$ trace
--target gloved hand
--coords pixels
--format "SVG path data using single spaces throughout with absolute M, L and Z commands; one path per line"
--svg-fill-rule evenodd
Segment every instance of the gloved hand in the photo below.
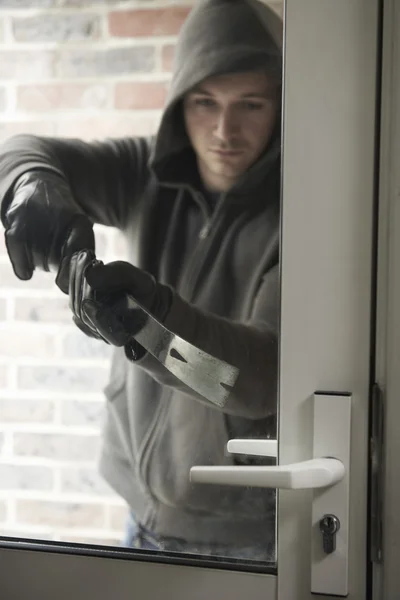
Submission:
M 169 312 L 172 300 L 172 290 L 167 286 L 157 283 L 152 275 L 124 261 L 118 261 L 105 264 L 95 259 L 94 252 L 82 250 L 74 254 L 70 262 L 69 302 L 75 324 L 87 335 L 103 340 L 110 344 L 120 347 L 125 346 L 127 356 L 135 361 L 143 356 L 145 351 L 134 339 L 134 335 L 140 331 L 144 324 L 142 312 L 133 307 L 129 300 L 129 294 L 162 323 Z
M 62 177 L 49 171 L 37 171 L 26 172 L 17 181 L 12 192 L 12 196 L 3 216 L 6 246 L 16 276 L 23 280 L 30 280 L 36 267 L 49 272 L 52 268 L 57 271 L 56 282 L 63 292 L 68 293 L 69 261 L 63 258 L 72 256 L 77 250 L 85 248 L 94 250 L 95 244 L 92 223 L 73 200 L 68 184 Z M 62 262 L 63 268 L 59 268 Z

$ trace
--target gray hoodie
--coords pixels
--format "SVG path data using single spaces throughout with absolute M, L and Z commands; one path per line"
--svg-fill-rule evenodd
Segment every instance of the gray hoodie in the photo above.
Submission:
M 177 50 L 173 81 L 158 134 L 154 139 L 128 138 L 89 143 L 73 140 L 18 135 L 4 144 L 0 156 L 0 198 L 4 198 L 20 174 L 32 169 L 49 169 L 66 178 L 75 201 L 94 222 L 118 227 L 128 239 L 130 261 L 174 288 L 172 307 L 164 322 L 168 328 L 209 353 L 238 367 L 241 375 L 222 409 L 187 388 L 149 354 L 136 363 L 129 362 L 121 349 L 115 350 L 109 384 L 106 389 L 107 411 L 100 468 L 107 481 L 125 499 L 141 523 L 156 534 L 180 538 L 197 543 L 231 544 L 239 547 L 262 543 L 274 530 L 274 492 L 259 489 L 192 484 L 188 478 L 191 465 L 234 465 L 238 460 L 226 454 L 226 442 L 233 437 L 267 437 L 275 435 L 278 367 L 278 291 L 280 168 L 280 122 L 264 155 L 228 193 L 223 194 L 212 209 L 201 191 L 195 158 L 184 129 L 181 106 L 182 94 L 208 76 L 263 67 L 278 78 L 281 72 L 281 22 L 269 8 L 255 0 L 199 0 L 183 27 Z

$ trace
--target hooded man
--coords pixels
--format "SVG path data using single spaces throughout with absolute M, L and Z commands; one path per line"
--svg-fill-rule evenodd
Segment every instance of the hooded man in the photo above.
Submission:
M 256 0 L 198 0 L 182 29 L 177 47 L 173 81 L 156 138 L 127 138 L 88 143 L 78 140 L 17 136 L 4 143 L 0 159 L 1 213 L 8 253 L 17 277 L 30 280 L 35 268 L 57 270 L 56 284 L 69 295 L 74 321 L 86 334 L 116 345 L 106 397 L 108 401 L 100 468 L 107 482 L 127 501 L 131 515 L 129 546 L 268 560 L 274 559 L 275 501 L 274 491 L 190 483 L 189 474 L 192 465 L 252 464 L 225 454 L 226 442 L 233 437 L 275 437 L 278 357 L 278 288 L 280 167 L 281 21 L 269 8 Z M 173 375 L 132 337 L 142 327 L 125 299 L 128 292 L 171 331 L 206 352 L 238 368 L 240 375 L 222 406 L 203 397 Z M 103 264 L 95 260 L 93 222 L 116 227 L 125 235 L 129 249 L 129 261 Z

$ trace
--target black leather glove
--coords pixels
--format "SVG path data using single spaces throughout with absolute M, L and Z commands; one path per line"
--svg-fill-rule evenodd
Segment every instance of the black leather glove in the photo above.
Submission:
M 49 171 L 37 171 L 26 172 L 17 181 L 12 191 L 12 195 L 3 217 L 6 246 L 16 276 L 23 280 L 30 280 L 36 267 L 49 272 L 52 268 L 57 271 L 56 282 L 63 292 L 68 293 L 69 261 L 62 259 L 73 255 L 77 250 L 85 248 L 94 250 L 95 244 L 92 223 L 73 200 L 68 184 L 62 177 Z M 61 261 L 64 266 L 60 268 Z
M 172 290 L 167 286 L 157 283 L 152 275 L 124 261 L 118 261 L 105 264 L 95 259 L 94 251 L 81 251 L 74 254 L 70 262 L 70 271 L 69 300 L 75 324 L 87 335 L 103 340 L 110 344 L 120 347 L 124 346 L 128 359 L 137 360 L 143 356 L 145 351 L 134 339 L 134 335 L 140 331 L 144 324 L 142 312 L 131 306 L 128 293 L 162 323 L 169 312 L 172 300 Z

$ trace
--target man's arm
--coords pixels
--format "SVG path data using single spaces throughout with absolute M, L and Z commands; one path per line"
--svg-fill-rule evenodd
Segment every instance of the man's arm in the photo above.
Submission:
M 259 419 L 275 413 L 277 401 L 278 365 L 279 270 L 277 265 L 265 274 L 253 306 L 251 318 L 245 323 L 240 323 L 208 313 L 192 305 L 175 295 L 169 312 L 164 323 L 169 330 L 208 353 L 238 368 L 239 376 L 234 387 L 222 409 L 206 400 L 183 383 L 166 369 L 162 364 L 148 353 L 136 364 L 145 370 L 160 384 L 178 389 L 194 399 L 198 400 L 226 413 L 251 419 Z
M 0 198 L 2 221 L 10 199 L 10 192 L 20 176 L 29 171 L 50 171 L 65 179 L 71 191 L 72 199 L 89 218 L 93 222 L 118 227 L 123 229 L 130 211 L 149 177 L 148 162 L 150 141 L 145 138 L 127 138 L 97 142 L 84 142 L 80 140 L 40 137 L 29 135 L 18 135 L 6 141 L 0 148 Z
M 246 322 L 238 322 L 203 310 L 185 301 L 169 286 L 158 283 L 151 274 L 124 261 L 117 261 L 106 264 L 96 260 L 93 252 L 85 250 L 74 254 L 71 259 L 69 286 L 70 305 L 75 321 L 87 335 L 94 335 L 118 347 L 124 347 L 127 357 L 162 385 L 180 390 L 192 398 L 224 412 L 256 420 L 276 413 L 278 366 L 279 267 L 277 263 L 267 271 L 261 279 L 258 291 L 255 296 L 250 317 Z M 233 366 L 238 370 L 238 377 L 221 404 L 221 398 L 204 397 L 191 388 L 188 379 L 184 384 L 177 375 L 170 372 L 167 365 L 158 361 L 150 352 L 138 351 L 135 341 L 141 342 L 140 332 L 144 331 L 148 324 L 149 314 L 164 325 L 169 331 L 212 356 Z M 192 356 L 190 363 L 191 372 L 196 371 L 196 380 L 202 379 L 203 362 L 196 363 Z M 138 304 L 144 308 L 147 318 L 139 308 Z

